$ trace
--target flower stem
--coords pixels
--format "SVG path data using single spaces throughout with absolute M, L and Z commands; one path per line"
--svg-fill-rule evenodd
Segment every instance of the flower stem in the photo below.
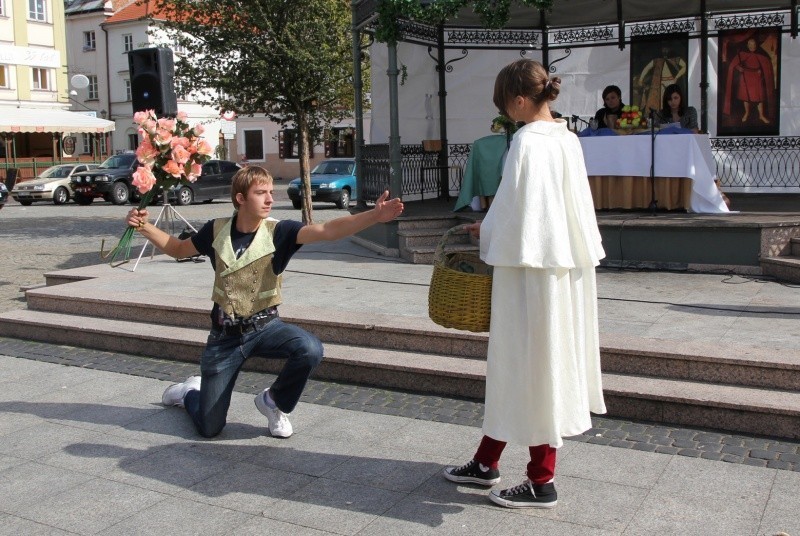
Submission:
M 104 252 L 104 240 L 101 244 L 101 250 L 100 255 L 103 260 L 110 258 L 109 263 L 112 267 L 117 267 L 129 261 L 130 257 L 130 252 L 136 227 L 128 226 L 117 245 L 113 249 L 108 252 Z M 152 189 L 143 194 L 138 207 L 139 210 L 147 207 L 153 198 L 155 191 Z M 121 256 L 119 260 L 117 258 Z

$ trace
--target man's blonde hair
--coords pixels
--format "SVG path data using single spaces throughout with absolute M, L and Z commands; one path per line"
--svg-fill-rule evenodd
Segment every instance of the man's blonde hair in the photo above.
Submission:
M 239 204 L 236 198 L 239 192 L 246 198 L 248 191 L 253 184 L 261 184 L 271 185 L 273 182 L 273 178 L 267 170 L 261 167 L 250 165 L 236 172 L 232 179 L 231 194 L 231 198 L 235 209 L 239 210 Z

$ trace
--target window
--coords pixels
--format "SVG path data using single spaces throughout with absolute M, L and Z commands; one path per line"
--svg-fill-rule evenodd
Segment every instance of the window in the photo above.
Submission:
M 29 19 L 36 21 L 46 22 L 47 19 L 46 14 L 46 5 L 45 0 L 28 0 L 29 12 Z
M 132 95 L 131 82 L 128 78 L 124 80 L 125 87 L 126 101 L 132 101 Z
M 83 33 L 83 51 L 91 51 L 96 50 L 96 37 L 94 31 L 87 31 Z
M 137 149 L 139 141 L 139 135 L 136 133 L 129 133 L 128 136 L 128 149 L 136 151 L 135 150 Z
M 300 133 L 295 129 L 284 129 L 278 133 L 279 154 L 279 158 L 286 159 L 295 159 L 299 158 L 298 138 Z M 313 147 L 312 145 L 309 149 L 309 158 L 314 158 Z
M 50 90 L 49 70 L 44 68 L 32 68 L 32 75 L 33 81 L 32 88 L 38 90 Z
M 180 39 L 177 35 L 173 41 L 172 49 L 173 51 L 176 55 L 185 55 L 187 52 L 186 47 L 181 44 Z
M 264 160 L 263 139 L 262 130 L 244 130 L 245 152 L 245 156 L 247 160 Z
M 92 143 L 90 134 L 82 134 L 82 145 L 81 154 L 92 154 Z
M 87 88 L 88 96 L 88 100 L 99 100 L 98 80 L 96 75 L 88 75 L 89 84 Z
M 95 147 L 99 151 L 96 155 L 101 155 L 106 154 L 106 136 L 103 134 L 96 135 L 88 134 L 82 134 L 82 154 L 88 154 L 95 155 Z
M 132 50 L 133 50 L 133 38 L 132 34 L 125 34 L 121 37 L 123 37 L 123 49 L 124 53 L 126 53 Z
M 0 0 L 0 16 L 4 16 L 6 13 L 5 14 L 4 0 Z
M 9 80 L 7 66 L 5 65 L 0 65 L 0 88 L 9 88 Z
M 177 100 L 184 100 L 182 101 L 188 100 L 188 95 L 186 89 L 182 86 L 184 85 L 180 83 L 176 80 L 173 80 L 174 88 Z
M 326 137 L 325 144 L 325 157 L 354 157 L 354 142 L 355 130 L 351 127 L 345 127 L 341 128 L 332 128 Z

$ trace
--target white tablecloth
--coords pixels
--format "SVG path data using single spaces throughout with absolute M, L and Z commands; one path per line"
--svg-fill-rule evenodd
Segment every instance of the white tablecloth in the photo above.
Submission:
M 655 177 L 687 177 L 693 180 L 689 211 L 697 213 L 718 213 L 729 212 L 715 183 L 716 169 L 708 135 L 680 134 L 657 134 L 655 141 Z M 640 176 L 649 179 L 651 162 L 651 136 L 646 134 L 639 135 L 597 136 L 580 138 L 586 164 L 588 175 Z

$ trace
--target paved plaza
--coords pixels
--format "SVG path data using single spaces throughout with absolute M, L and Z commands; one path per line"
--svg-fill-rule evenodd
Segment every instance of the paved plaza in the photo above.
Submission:
M 165 386 L 198 372 L 197 365 L 0 337 L 0 534 L 453 534 L 800 535 L 800 443 L 792 441 L 597 417 L 594 429 L 567 441 L 559 453 L 556 481 L 560 502 L 554 510 L 507 510 L 488 502 L 486 489 L 447 482 L 440 476 L 443 466 L 463 463 L 472 455 L 480 435 L 482 401 L 434 396 L 313 380 L 292 417 L 296 435 L 284 441 L 270 437 L 265 420 L 253 405 L 253 396 L 272 381 L 271 375 L 247 371 L 240 376 L 225 431 L 211 441 L 197 437 L 184 411 L 159 405 Z M 673 341 L 684 339 L 796 350 L 800 345 L 797 321 L 800 288 L 767 280 L 719 274 L 601 271 L 598 278 L 602 332 Z M 346 240 L 328 247 L 305 247 L 290 264 L 285 299 L 343 311 L 387 311 L 410 316 L 424 315 L 430 268 L 380 258 Z M 114 240 L 122 207 L 81 207 L 99 216 L 91 219 L 71 206 L 61 217 L 41 209 L 28 227 L 21 207 L 10 205 L 0 212 L 0 245 L 6 253 L 0 264 L 1 309 L 24 308 L 18 286 L 43 283 L 43 272 L 95 264 L 100 236 Z M 523 480 L 527 449 L 509 446 L 501 464 L 502 488 Z M 230 204 L 188 208 L 196 223 L 228 211 Z M 90 241 L 75 236 L 89 229 Z M 340 211 L 318 211 L 324 215 L 341 215 Z M 146 264 L 136 272 L 146 278 Z

